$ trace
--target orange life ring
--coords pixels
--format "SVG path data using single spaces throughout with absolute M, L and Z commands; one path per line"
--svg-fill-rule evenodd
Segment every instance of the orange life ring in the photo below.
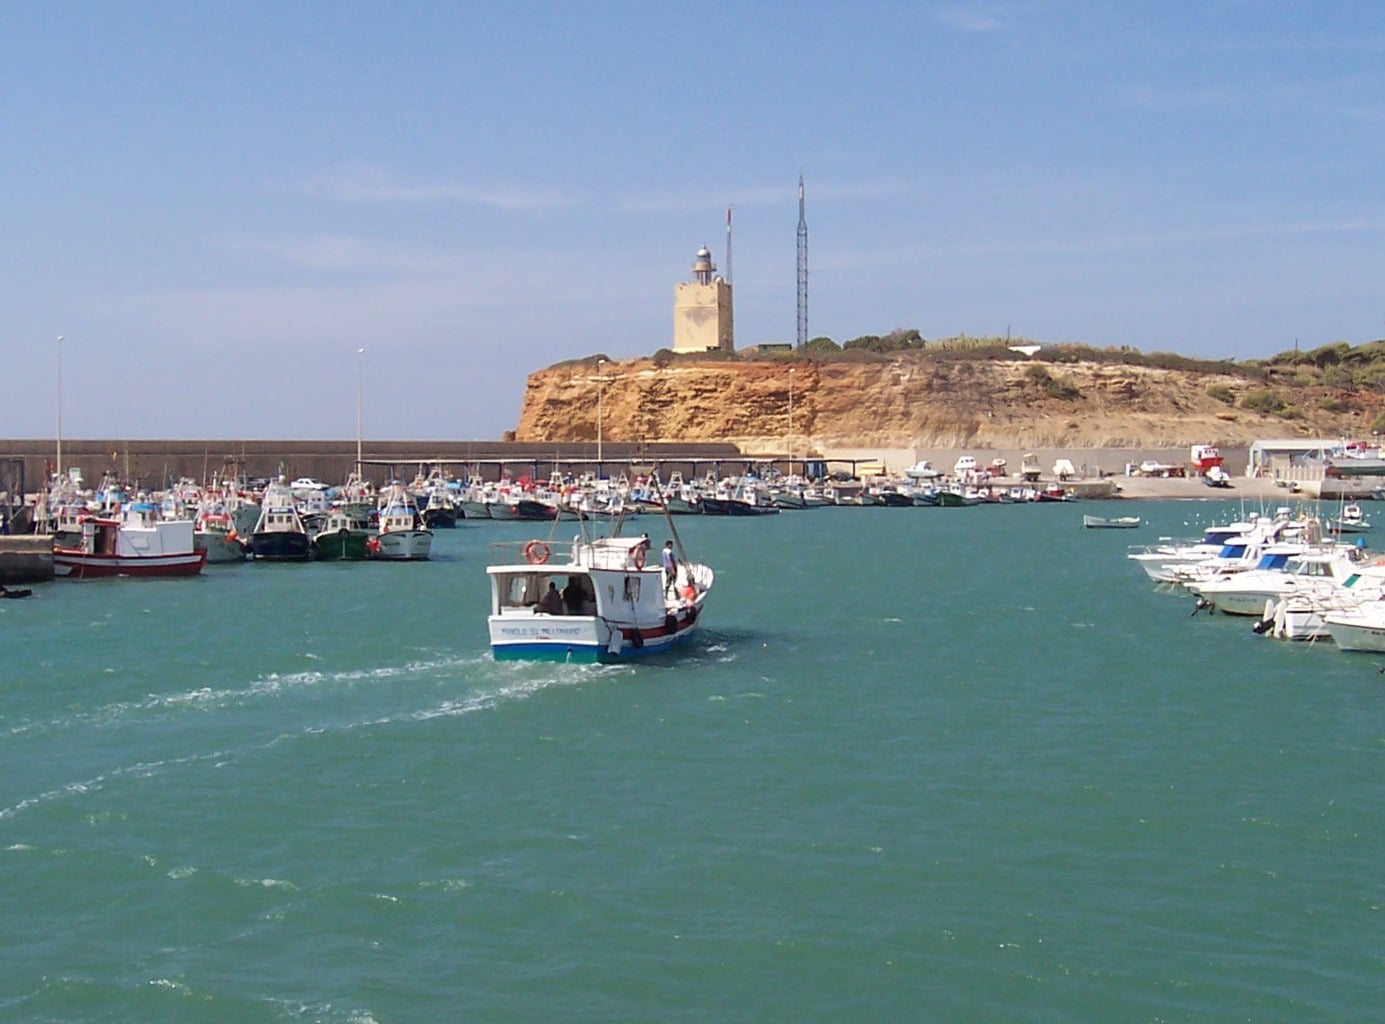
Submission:
M 524 549 L 524 555 L 527 562 L 531 564 L 543 564 L 548 561 L 550 553 L 548 546 L 544 543 L 540 541 L 530 541 Z
M 632 558 L 634 565 L 637 570 L 643 568 L 645 564 L 645 546 L 639 545 L 633 551 Z

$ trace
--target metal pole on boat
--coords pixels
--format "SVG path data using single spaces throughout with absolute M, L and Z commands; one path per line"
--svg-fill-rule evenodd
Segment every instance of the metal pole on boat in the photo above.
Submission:
M 362 357 L 365 350 L 363 346 L 357 349 L 356 398 L 356 473 L 359 478 L 361 474 L 362 450 L 362 430 L 361 407 L 362 383 Z
M 56 424 L 56 475 L 61 476 L 63 471 L 62 466 L 62 346 L 64 336 L 59 334 L 57 338 L 57 395 Z
M 603 453 L 602 447 L 603 443 L 603 406 L 604 376 L 603 369 L 605 360 L 598 358 L 597 365 L 598 373 L 597 377 L 598 387 L 598 426 L 597 449 L 597 477 L 600 478 L 600 465 L 602 461 Z
M 666 498 L 661 489 L 657 491 L 659 496 L 661 508 L 675 544 L 676 553 L 680 564 L 687 564 L 687 558 L 681 537 L 678 532 L 672 516 L 669 511 Z
M 793 384 L 795 368 L 791 366 L 788 371 L 789 382 L 788 393 L 788 475 L 792 475 L 793 449 Z

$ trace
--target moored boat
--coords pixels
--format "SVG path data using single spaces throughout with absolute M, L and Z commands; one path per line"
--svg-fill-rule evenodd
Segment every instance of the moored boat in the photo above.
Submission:
M 53 555 L 54 573 L 59 576 L 86 578 L 118 576 L 186 576 L 201 573 L 207 552 L 194 549 L 193 523 L 190 519 L 162 520 L 157 506 L 151 502 L 136 502 L 124 506 L 119 517 L 91 516 L 83 521 L 77 545 L 55 547 Z
M 406 561 L 429 559 L 433 533 L 424 526 L 421 517 L 411 497 L 402 485 L 391 485 L 381 499 L 378 532 L 366 542 L 367 553 L 372 557 L 384 560 Z
M 1141 517 L 1135 516 L 1113 517 L 1102 517 L 1084 514 L 1082 518 L 1084 528 L 1090 529 L 1109 528 L 1125 529 L 1138 528 L 1141 524 Z
M 1341 650 L 1385 653 L 1385 601 L 1369 601 L 1349 610 L 1328 612 L 1324 617 L 1325 628 Z
M 270 484 L 263 497 L 260 513 L 251 536 L 251 554 L 255 560 L 272 561 L 307 561 L 311 554 L 311 540 L 298 510 L 293 492 L 281 477 L 278 482 Z
M 312 536 L 312 557 L 319 560 L 361 560 L 367 557 L 367 544 L 376 532 L 370 528 L 368 519 L 352 513 L 342 507 L 330 511 L 322 520 Z
M 246 547 L 235 528 L 230 514 L 220 504 L 208 503 L 200 507 L 194 520 L 194 549 L 205 551 L 207 564 L 223 564 L 244 561 L 246 556 Z
M 458 510 L 449 492 L 443 487 L 434 487 L 429 490 L 427 500 L 421 513 L 424 524 L 428 529 L 455 528 L 458 515 Z
M 1344 506 L 1339 516 L 1327 520 L 1325 525 L 1328 532 L 1338 534 L 1359 534 L 1371 532 L 1371 524 L 1364 514 L 1360 505 L 1353 502 Z

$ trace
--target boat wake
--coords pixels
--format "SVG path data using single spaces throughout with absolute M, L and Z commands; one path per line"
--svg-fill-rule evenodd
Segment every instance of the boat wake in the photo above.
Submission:
M 539 673 L 535 674 L 536 665 L 520 663 L 491 663 L 495 670 L 513 669 L 516 679 L 474 692 L 462 698 L 446 700 L 430 708 L 413 712 L 401 717 L 406 720 L 419 721 L 445 717 L 456 717 L 490 709 L 503 704 L 529 699 L 543 691 L 557 686 L 573 686 L 598 679 L 632 675 L 634 669 L 627 665 L 578 664 L 553 666 L 545 664 Z M 387 724 L 400 718 L 381 720 L 378 724 Z
M 11 820 L 23 813 L 39 806 L 70 798 L 77 798 L 101 792 L 112 782 L 124 778 L 149 778 L 170 768 L 217 761 L 228 754 L 219 751 L 157 761 L 139 762 L 96 775 L 87 779 L 67 783 L 54 787 L 30 797 L 26 797 L 7 807 L 0 807 L 0 822 Z
M 183 691 L 151 694 L 140 700 L 115 702 L 48 720 L 14 722 L 8 730 L 12 737 L 35 731 L 57 730 L 92 725 L 107 726 L 143 718 L 150 713 L 185 710 L 203 712 L 243 706 L 256 700 L 282 697 L 285 693 L 410 679 L 447 678 L 464 669 L 488 662 L 486 658 L 475 656 L 466 658 L 444 658 L 410 661 L 403 664 L 341 670 L 307 670 L 298 672 L 265 674 L 241 686 L 221 687 L 200 687 Z
M 143 701 L 108 705 L 88 713 L 49 722 L 47 726 L 67 728 L 79 724 L 106 725 L 115 720 L 127 721 L 143 712 L 185 707 L 203 711 L 242 706 L 249 700 L 277 696 L 294 689 L 404 679 L 472 679 L 480 667 L 488 677 L 464 696 L 449 698 L 430 706 L 330 723 L 302 723 L 297 730 L 285 730 L 277 722 L 272 736 L 211 751 L 129 764 L 53 787 L 0 808 L 0 823 L 41 805 L 93 795 L 119 780 L 148 778 L 176 769 L 206 764 L 221 768 L 287 742 L 362 729 L 467 715 L 530 698 L 547 689 L 633 674 L 632 666 L 497 664 L 487 655 L 411 662 L 402 665 L 336 672 L 314 671 L 266 676 L 245 687 L 216 690 L 205 688 L 174 694 L 154 695 Z M 11 733 L 41 728 L 38 724 L 16 726 Z

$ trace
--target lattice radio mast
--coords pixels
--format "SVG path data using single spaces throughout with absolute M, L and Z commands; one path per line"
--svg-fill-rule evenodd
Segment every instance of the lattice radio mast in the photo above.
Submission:
M 800 175 L 798 188 L 799 217 L 797 229 L 797 338 L 796 345 L 801 348 L 808 340 L 808 233 L 805 212 L 804 178 Z

